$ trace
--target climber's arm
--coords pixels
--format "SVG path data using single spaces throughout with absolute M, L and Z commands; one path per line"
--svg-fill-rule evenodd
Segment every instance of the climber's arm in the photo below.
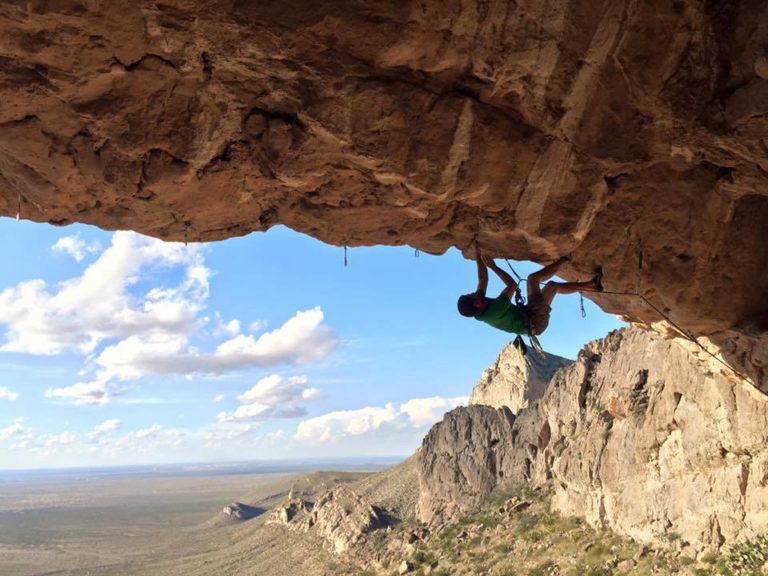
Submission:
M 485 256 L 485 264 L 502 280 L 506 287 L 502 293 L 511 299 L 518 287 L 517 282 L 505 271 L 498 266 L 493 259 Z
M 478 284 L 476 293 L 483 295 L 486 294 L 488 283 L 488 272 L 479 245 L 475 242 L 475 257 L 477 266 L 478 278 Z

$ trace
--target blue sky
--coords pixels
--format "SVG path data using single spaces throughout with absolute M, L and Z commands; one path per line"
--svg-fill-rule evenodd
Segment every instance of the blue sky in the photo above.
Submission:
M 19 468 L 252 459 L 408 455 L 445 411 L 464 402 L 475 382 L 509 340 L 509 335 L 456 313 L 456 297 L 476 287 L 475 265 L 453 250 L 438 257 L 394 247 L 349 248 L 347 268 L 342 250 L 281 227 L 260 234 L 204 245 L 163 243 L 131 233 L 108 233 L 85 225 L 60 228 L 2 218 L 0 228 L 6 263 L 0 270 L 0 468 Z M 586 300 L 587 320 L 581 319 L 578 295 L 557 297 L 550 327 L 540 339 L 546 351 L 573 358 L 583 344 L 621 325 Z M 520 262 L 515 269 L 524 276 L 538 266 Z M 489 295 L 503 288 L 492 274 Z

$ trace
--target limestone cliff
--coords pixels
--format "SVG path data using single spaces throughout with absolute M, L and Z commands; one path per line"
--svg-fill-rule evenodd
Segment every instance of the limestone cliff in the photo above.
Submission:
M 571 361 L 559 356 L 547 353 L 539 354 L 532 351 L 523 357 L 511 342 L 501 352 L 492 366 L 484 371 L 479 381 L 474 387 L 469 402 L 470 406 L 476 404 L 496 407 L 507 406 L 515 415 L 532 402 L 542 397 L 549 382 L 557 370 L 568 365 Z
M 697 551 L 753 537 L 768 530 L 768 399 L 748 384 L 723 374 L 716 363 L 685 341 L 664 339 L 654 332 L 634 328 L 615 332 L 585 347 L 576 362 L 555 374 L 542 398 L 513 417 L 509 409 L 474 406 L 454 410 L 430 431 L 420 452 L 420 518 L 434 524 L 454 519 L 475 508 L 498 485 L 505 482 L 526 482 L 554 487 L 553 507 L 564 513 L 585 517 L 593 525 L 604 525 L 645 543 L 666 544 L 673 536 L 681 546 Z
M 238 0 L 11 0 L 0 6 L 0 214 L 59 224 L 82 221 L 109 229 L 132 229 L 165 239 L 216 240 L 284 224 L 335 245 L 408 244 L 436 254 L 479 238 L 491 254 L 545 262 L 570 252 L 574 263 L 563 272 L 567 279 L 585 278 L 601 263 L 611 292 L 642 293 L 654 307 L 637 297 L 607 294 L 593 297 L 603 309 L 649 323 L 660 319 L 659 309 L 688 330 L 711 339 L 729 361 L 765 388 L 768 363 L 767 318 L 768 210 L 768 6 L 763 2 L 585 0 L 451 1 L 292 0 L 251 2 Z
M 329 550 L 337 554 L 345 553 L 358 544 L 370 532 L 386 525 L 386 518 L 383 512 L 375 508 L 347 487 L 341 486 L 328 491 L 321 495 L 317 501 L 313 503 L 294 497 L 287 500 L 272 511 L 268 522 L 284 525 L 290 529 L 303 532 L 313 531 L 326 542 Z

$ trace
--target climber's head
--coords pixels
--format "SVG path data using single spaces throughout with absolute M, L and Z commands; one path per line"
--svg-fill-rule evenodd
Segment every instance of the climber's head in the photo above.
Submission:
M 458 310 L 460 314 L 466 317 L 476 317 L 484 312 L 488 305 L 488 299 L 483 295 L 476 293 L 471 293 L 460 296 L 457 303 Z

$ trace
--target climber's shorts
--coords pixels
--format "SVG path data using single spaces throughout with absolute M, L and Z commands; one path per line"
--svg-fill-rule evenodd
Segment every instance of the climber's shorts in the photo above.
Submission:
M 546 301 L 543 294 L 535 294 L 530 296 L 526 305 L 527 320 L 531 334 L 535 335 L 539 335 L 545 331 L 548 326 L 550 317 L 551 307 Z

